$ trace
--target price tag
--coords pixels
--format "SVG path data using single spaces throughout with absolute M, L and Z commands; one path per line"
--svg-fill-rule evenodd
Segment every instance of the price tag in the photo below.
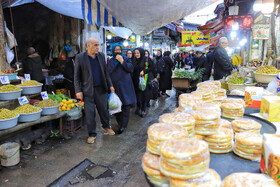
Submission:
M 27 98 L 25 97 L 27 96 L 25 96 L 18 98 L 18 100 L 20 105 L 28 104 L 29 102 Z
M 10 82 L 8 76 L 0 76 L 0 80 L 2 84 L 10 84 Z
M 45 91 L 46 92 L 41 92 L 42 99 L 44 100 L 49 99 L 47 92 Z
M 25 78 L 25 80 L 31 80 L 30 75 L 31 74 L 24 74 Z

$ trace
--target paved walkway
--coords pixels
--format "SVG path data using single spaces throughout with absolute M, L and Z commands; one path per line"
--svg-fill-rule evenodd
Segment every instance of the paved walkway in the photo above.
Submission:
M 114 136 L 104 135 L 99 127 L 96 143 L 90 145 L 86 143 L 87 135 L 87 131 L 85 125 L 71 140 L 55 139 L 50 139 L 42 145 L 32 145 L 31 149 L 27 151 L 21 151 L 21 161 L 19 165 L 8 168 L 0 167 L 0 187 L 37 187 L 46 186 L 50 184 L 58 178 L 70 170 L 82 161 L 87 159 L 96 164 L 104 166 L 108 166 L 111 170 L 115 171 L 114 177 L 97 179 L 80 183 L 74 186 L 115 187 L 119 187 L 123 186 L 128 187 L 143 187 L 148 186 L 141 168 L 141 158 L 145 151 L 147 136 L 147 130 L 150 125 L 156 122 L 162 113 L 170 112 L 174 110 L 176 106 L 176 99 L 173 92 L 172 98 L 163 97 L 157 102 L 151 101 L 152 105 L 148 110 L 148 114 L 146 118 L 140 118 L 134 114 L 134 108 L 131 112 L 131 119 L 127 129 L 123 134 Z M 111 120 L 114 128 L 115 124 L 115 119 Z M 69 184 L 68 186 L 73 186 Z

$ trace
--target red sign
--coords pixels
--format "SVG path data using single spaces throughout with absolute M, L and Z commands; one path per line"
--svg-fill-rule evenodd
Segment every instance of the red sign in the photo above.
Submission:
M 250 15 L 246 15 L 248 16 L 228 16 L 225 21 L 226 25 L 226 30 L 232 30 L 232 24 L 236 22 L 239 24 L 239 30 L 251 30 L 252 28 L 253 21 L 253 17 Z

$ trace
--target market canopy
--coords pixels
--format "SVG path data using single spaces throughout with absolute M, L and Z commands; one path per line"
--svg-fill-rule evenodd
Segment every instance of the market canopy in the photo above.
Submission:
M 153 31 L 172 22 L 180 19 L 214 3 L 219 0 L 146 0 L 141 1 L 123 0 L 35 0 L 38 2 L 58 13 L 72 17 L 82 19 L 91 24 L 96 24 L 100 26 L 120 26 L 122 25 L 132 30 L 135 34 L 144 35 L 148 34 Z M 31 0 L 11 0 L 12 6 L 16 6 L 22 4 L 35 2 Z M 3 0 L 2 2 L 3 8 L 7 7 L 8 0 Z
M 122 26 L 116 18 L 111 15 L 103 5 L 98 2 L 98 0 L 82 0 L 82 11 L 84 20 L 89 24 L 94 25 L 92 24 L 96 24 L 98 26 L 114 26 L 114 27 L 118 26 Z
M 154 0 L 137 1 L 127 0 L 98 0 L 99 3 L 105 7 L 108 12 L 110 13 L 120 22 L 126 27 L 132 30 L 135 34 L 144 35 L 148 34 L 153 31 L 173 21 L 178 20 L 211 4 L 219 0 Z M 89 2 L 93 2 L 97 0 L 83 0 Z M 91 10 L 91 12 L 95 12 L 97 10 Z M 90 6 L 94 9 L 96 7 Z

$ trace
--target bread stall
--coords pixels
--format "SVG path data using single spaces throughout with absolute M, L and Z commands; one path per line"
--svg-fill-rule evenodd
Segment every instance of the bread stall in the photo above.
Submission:
M 208 81 L 197 84 L 197 90 L 190 93 L 181 94 L 178 99 L 179 107 L 175 109 L 174 113 L 163 114 L 159 119 L 159 123 L 151 125 L 148 130 L 148 136 L 146 152 L 143 156 L 142 161 L 142 166 L 147 180 L 151 186 L 190 186 L 194 185 L 201 186 L 206 186 L 206 184 L 213 184 L 209 186 L 220 186 L 221 184 L 242 182 L 261 184 L 267 183 L 271 186 L 278 186 L 277 182 L 268 176 L 260 173 L 260 163 L 262 154 L 263 134 L 276 134 L 276 128 L 274 124 L 262 118 L 245 113 L 246 105 L 244 99 L 234 98 L 227 96 L 225 90 L 221 88 L 221 81 Z M 235 181 L 232 179 L 237 176 Z M 178 125 L 181 129 L 179 131 Z

